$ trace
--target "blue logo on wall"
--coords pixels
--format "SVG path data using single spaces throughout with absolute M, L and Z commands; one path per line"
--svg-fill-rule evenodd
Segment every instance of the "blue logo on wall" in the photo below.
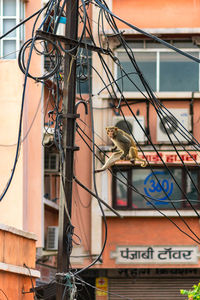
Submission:
M 169 198 L 173 191 L 173 182 L 171 182 L 171 180 L 166 179 L 166 172 L 160 171 L 155 171 L 155 172 L 148 175 L 144 181 L 144 191 L 147 196 L 151 198 L 153 198 L 159 201 L 154 202 L 156 203 L 155 204 L 167 204 L 170 202 L 163 202 L 161 203 L 159 200 L 165 200 Z M 155 177 L 154 174 L 155 174 L 158 179 L 158 181 Z

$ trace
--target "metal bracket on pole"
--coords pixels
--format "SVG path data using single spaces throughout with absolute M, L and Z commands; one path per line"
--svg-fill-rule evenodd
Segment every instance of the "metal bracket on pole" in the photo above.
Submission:
M 111 51 L 106 49 L 101 48 L 93 45 L 82 42 L 77 42 L 79 41 L 69 38 L 68 38 L 64 36 L 54 34 L 40 30 L 38 30 L 37 29 L 36 34 L 41 37 L 45 37 L 55 41 L 58 41 L 63 42 L 69 45 L 74 46 L 78 45 L 81 48 L 85 48 L 89 50 L 97 52 L 102 54 L 109 55 Z
M 77 146 L 66 146 L 65 149 L 68 150 L 77 151 L 81 149 Z
M 65 118 L 73 119 L 80 118 L 80 114 L 79 114 L 65 113 L 67 114 L 62 114 L 62 117 Z

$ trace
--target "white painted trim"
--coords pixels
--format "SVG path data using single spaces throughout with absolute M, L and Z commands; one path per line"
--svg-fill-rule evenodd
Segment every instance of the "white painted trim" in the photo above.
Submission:
M 160 60 L 160 52 L 157 52 L 156 57 L 156 92 L 159 92 L 160 86 L 160 62 L 159 64 Z
M 148 33 L 155 34 L 155 35 L 158 34 L 200 34 L 200 27 L 196 28 L 142 28 L 142 30 Z M 121 27 L 120 32 L 123 32 L 125 34 L 135 35 L 137 34 L 141 35 L 142 34 L 133 29 L 126 28 L 122 28 Z M 109 35 L 113 35 L 113 32 L 110 28 L 109 30 L 105 30 L 105 33 Z
M 200 98 L 200 92 L 194 92 L 192 95 L 192 92 L 154 92 L 155 96 L 160 99 L 187 99 L 196 98 L 196 99 Z M 123 92 L 124 97 L 127 99 L 145 99 L 145 97 L 139 92 Z M 102 100 L 106 100 L 110 99 L 109 95 L 103 95 L 103 96 Z M 148 96 L 146 92 L 142 93 L 148 98 Z M 120 93 L 116 93 L 118 98 L 119 96 L 120 98 Z
M 0 30 L 3 34 L 3 20 L 10 19 L 12 19 L 16 21 L 16 26 L 20 21 L 20 1 L 22 0 L 16 0 L 16 15 L 14 16 L 4 16 L 3 13 L 3 2 L 4 1 L 0 0 Z M 7 40 L 10 41 L 15 41 L 16 43 L 15 52 L 16 50 L 16 58 L 14 59 L 17 59 L 18 53 L 17 55 L 17 51 L 19 51 L 20 47 L 20 28 L 17 28 L 16 31 L 16 35 L 15 37 L 11 37 L 7 36 L 3 39 L 0 42 L 0 57 L 2 57 L 4 56 L 3 51 L 3 42 Z M 6 57 L 3 59 L 8 60 L 13 60 L 13 58 L 8 58 Z
M 50 200 L 43 198 L 44 200 L 43 199 L 44 204 L 45 204 L 50 207 L 56 209 L 54 210 L 59 210 L 59 205 L 55 203 L 54 203 Z
M 41 242 L 41 247 L 45 247 L 45 229 L 44 231 L 45 223 L 45 212 L 44 201 L 45 199 L 43 198 L 44 194 L 44 147 L 41 147 L 41 179 L 42 183 L 41 190 L 41 199 L 43 199 L 40 204 L 41 204 Z M 43 123 L 45 118 L 43 109 L 41 108 L 45 107 L 44 104 L 44 85 L 42 86 L 41 95 L 41 101 L 40 105 L 41 115 L 41 129 L 41 137 L 43 137 L 43 133 L 44 127 L 43 129 L 44 124 Z M 41 70 L 44 71 L 44 70 L 45 69 Z M 43 72 L 42 74 L 44 74 Z
M 123 217 L 165 217 L 158 212 L 159 211 L 153 210 L 129 210 L 123 211 L 119 210 L 118 213 Z M 197 217 L 196 213 L 194 211 L 188 210 L 179 210 L 180 215 L 184 217 Z M 161 210 L 166 216 L 171 217 L 178 217 L 177 213 L 172 210 Z M 106 217 L 116 217 L 116 216 L 113 212 L 108 210 L 104 210 Z
M 40 271 L 34 269 L 28 269 L 25 267 L 13 265 L 0 262 L 0 271 L 10 272 L 13 273 L 22 275 L 29 276 L 36 278 L 40 278 Z M 30 270 L 30 272 L 28 271 Z
M 14 234 L 17 235 L 30 239 L 37 241 L 37 236 L 35 234 L 21 230 L 7 225 L 3 224 L 0 223 L 0 230 L 9 232 Z
M 108 172 L 102 172 L 101 183 L 102 187 L 101 185 L 101 197 L 107 204 L 108 202 L 108 189 L 109 191 L 108 184 Z

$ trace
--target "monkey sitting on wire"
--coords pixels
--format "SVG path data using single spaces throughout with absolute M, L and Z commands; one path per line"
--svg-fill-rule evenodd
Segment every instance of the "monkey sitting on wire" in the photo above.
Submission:
M 136 159 L 137 160 L 141 161 L 141 167 L 146 167 L 147 163 L 144 159 L 139 158 L 138 154 L 138 150 L 136 144 L 133 139 L 129 134 L 122 130 L 117 127 L 111 126 L 113 127 L 106 127 L 107 134 L 108 136 L 112 141 L 114 145 L 114 146 L 111 150 L 111 151 L 115 151 L 116 150 L 106 162 L 101 169 L 96 170 L 95 172 L 101 172 L 109 168 L 114 165 L 114 163 L 120 160 L 130 160 L 131 164 L 135 164 Z

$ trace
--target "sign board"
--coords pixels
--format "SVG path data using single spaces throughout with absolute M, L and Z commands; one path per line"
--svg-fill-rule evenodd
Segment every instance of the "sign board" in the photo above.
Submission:
M 182 160 L 185 164 L 195 164 L 195 161 L 199 163 L 200 163 L 200 153 L 199 153 L 195 151 L 187 151 L 189 152 L 183 151 L 178 151 L 179 155 L 174 151 L 158 151 L 158 153 L 151 151 L 144 151 L 144 156 L 140 151 L 139 153 L 139 157 L 143 159 L 146 159 L 149 163 L 158 165 L 163 164 L 163 162 L 167 164 L 182 164 Z M 127 164 L 127 161 L 119 161 L 121 162 L 117 162 L 118 165 L 118 163 L 123 164 Z
M 115 251 L 111 252 L 111 258 L 116 260 L 116 264 L 197 264 L 199 255 L 197 246 L 117 246 Z
M 104 277 L 100 277 L 96 278 L 96 295 L 99 296 L 107 296 L 108 286 L 108 278 Z

